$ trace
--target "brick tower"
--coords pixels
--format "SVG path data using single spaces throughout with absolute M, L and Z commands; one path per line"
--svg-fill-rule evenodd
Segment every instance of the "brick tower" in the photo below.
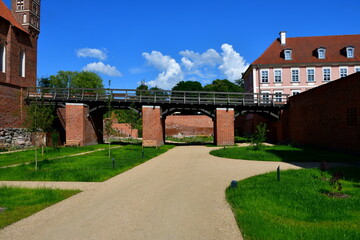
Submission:
M 35 87 L 37 76 L 37 43 L 40 30 L 40 0 L 11 0 L 12 7 L 11 11 L 2 0 L 0 0 L 0 129 L 16 128 L 20 128 L 24 127 L 25 114 L 22 91 L 21 89 L 25 87 Z
M 12 0 L 12 10 L 15 17 L 18 22 L 32 35 L 38 36 L 38 35 L 40 31 L 40 0 Z

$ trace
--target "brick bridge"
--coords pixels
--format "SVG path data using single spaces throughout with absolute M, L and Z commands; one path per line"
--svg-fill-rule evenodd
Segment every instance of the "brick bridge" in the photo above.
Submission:
M 234 120 L 236 115 L 250 113 L 258 113 L 278 118 L 280 112 L 285 106 L 288 100 L 288 95 L 245 93 L 213 92 L 173 91 L 155 90 L 101 89 L 87 89 L 83 88 L 79 89 L 69 88 L 27 88 L 26 91 L 25 99 L 28 104 L 54 104 L 57 108 L 57 113 L 66 133 L 66 143 L 71 144 L 86 145 L 95 144 L 102 141 L 103 123 L 103 115 L 110 106 L 113 109 L 128 109 L 132 108 L 142 114 L 143 128 L 143 146 L 160 146 L 164 144 L 165 138 L 165 117 L 176 112 L 197 113 L 204 114 L 212 118 L 214 123 L 214 129 L 215 143 L 218 145 L 234 145 Z

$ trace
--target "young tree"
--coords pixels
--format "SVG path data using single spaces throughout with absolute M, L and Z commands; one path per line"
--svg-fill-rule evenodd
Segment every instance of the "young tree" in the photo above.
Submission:
M 268 132 L 266 124 L 261 122 L 261 123 L 256 126 L 256 128 L 255 132 L 251 138 L 251 144 L 254 148 L 255 150 L 259 150 L 263 148 L 264 147 L 263 143 L 265 142 L 266 138 L 266 133 Z
M 25 125 L 28 129 L 28 130 L 34 134 L 35 154 L 35 171 L 38 167 L 37 147 L 41 144 L 42 149 L 42 156 L 44 153 L 44 149 L 46 142 L 44 144 L 44 133 L 51 131 L 53 122 L 56 117 L 53 106 L 37 105 L 31 105 L 27 107 L 27 116 L 26 120 Z M 42 144 L 40 141 L 42 138 Z

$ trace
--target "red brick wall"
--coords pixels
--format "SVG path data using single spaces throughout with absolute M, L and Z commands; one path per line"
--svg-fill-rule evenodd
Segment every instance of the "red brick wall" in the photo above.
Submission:
M 209 136 L 213 135 L 214 131 L 214 124 L 211 118 L 207 116 L 203 115 L 178 115 L 180 116 L 174 115 L 176 116 L 168 116 L 165 121 L 166 125 L 165 126 L 166 136 L 173 136 L 178 135 L 191 136 L 198 135 Z
M 24 108 L 22 94 L 21 90 L 12 86 L 0 83 L 0 128 L 19 128 L 23 127 L 23 121 L 25 116 L 24 112 Z
M 22 114 L 24 109 L 23 102 L 21 99 L 21 92 L 18 90 L 22 87 L 31 87 L 36 86 L 37 56 L 37 36 L 32 36 L 14 27 L 10 26 L 10 23 L 0 17 L 0 43 L 6 45 L 6 64 L 5 73 L 0 72 L 0 127 L 9 128 L 15 128 L 24 127 L 22 125 L 25 115 Z M 25 68 L 25 78 L 20 76 L 19 68 L 20 60 L 20 52 L 24 50 L 26 59 Z
M 113 123 L 112 126 L 112 128 L 117 129 L 119 133 L 128 136 L 126 137 L 138 138 L 138 130 L 136 129 L 132 129 L 131 125 L 127 123 Z
M 280 123 L 279 140 L 288 140 L 295 143 L 324 147 L 342 150 L 355 151 L 360 151 L 360 72 L 349 76 L 312 89 L 298 95 L 290 98 L 289 108 L 283 112 Z
M 99 116 L 95 116 L 89 115 L 88 117 L 89 110 L 87 106 L 83 104 L 66 104 L 66 145 L 75 145 L 79 144 L 80 146 L 93 145 L 101 142 L 100 136 L 102 129 L 102 114 L 101 116 L 101 120 Z
M 156 107 L 152 106 L 143 106 L 142 109 L 143 132 L 142 137 L 143 135 L 143 146 L 160 146 L 164 144 L 164 122 L 161 118 L 161 108 L 157 106 Z
M 217 108 L 216 111 L 215 135 L 215 143 L 218 145 L 234 145 L 234 109 L 230 108 L 229 109 L 223 108 Z

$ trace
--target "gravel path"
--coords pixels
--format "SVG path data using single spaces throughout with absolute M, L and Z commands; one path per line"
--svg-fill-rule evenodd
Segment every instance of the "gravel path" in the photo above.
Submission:
M 85 191 L 18 222 L 0 231 L 0 240 L 120 240 L 238 240 L 242 238 L 230 208 L 225 199 L 225 189 L 233 179 L 240 180 L 254 175 L 276 170 L 280 164 L 282 169 L 293 168 L 300 168 L 300 166 L 285 163 L 248 161 L 225 159 L 209 155 L 209 151 L 215 149 L 202 146 L 183 146 L 175 148 L 160 156 L 102 183 L 43 183 L 2 182 L 7 185 L 40 186 L 64 188 L 77 188 Z

